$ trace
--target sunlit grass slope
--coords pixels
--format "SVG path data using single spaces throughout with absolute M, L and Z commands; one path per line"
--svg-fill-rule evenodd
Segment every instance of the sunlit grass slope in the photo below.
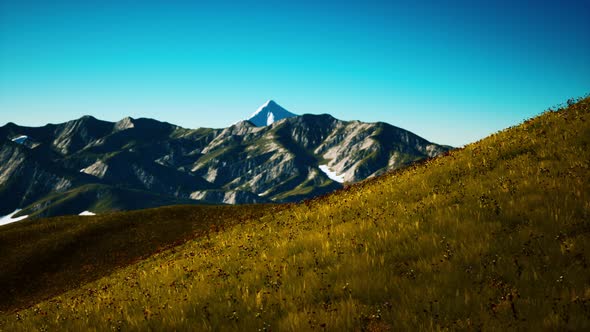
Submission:
M 368 331 L 462 329 L 590 330 L 590 151 L 590 102 L 588 98 L 557 112 L 550 112 L 434 160 L 348 188 L 342 191 L 240 224 L 205 238 L 196 238 L 170 251 L 162 252 L 104 278 L 29 309 L 0 318 L 0 329 L 8 331 L 19 330 L 194 330 L 244 331 L 259 330 L 364 330 Z

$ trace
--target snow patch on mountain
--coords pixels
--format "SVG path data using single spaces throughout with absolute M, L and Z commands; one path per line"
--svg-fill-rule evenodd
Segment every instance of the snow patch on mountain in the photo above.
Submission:
M 344 174 L 340 175 L 339 175 L 335 172 L 331 171 L 328 165 L 320 165 L 319 168 L 321 171 L 325 173 L 328 177 L 334 181 L 341 183 L 345 182 L 344 181 Z
M 14 218 L 13 216 L 18 213 L 21 209 L 16 209 L 15 211 L 5 216 L 0 217 L 0 225 L 3 225 L 19 221 L 27 218 L 29 216 L 27 215 Z
M 80 213 L 79 212 L 79 216 L 92 216 L 96 215 L 95 213 L 88 211 L 84 211 Z
M 13 142 L 20 144 L 24 144 L 25 142 L 29 137 L 25 135 L 22 135 L 12 139 Z

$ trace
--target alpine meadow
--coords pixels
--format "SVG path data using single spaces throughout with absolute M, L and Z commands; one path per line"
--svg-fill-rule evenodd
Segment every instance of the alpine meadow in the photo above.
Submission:
M 264 206 L 259 213 L 248 207 L 226 207 L 221 220 L 214 211 L 198 222 L 201 231 L 179 231 L 161 242 L 162 249 L 137 249 L 137 259 L 130 259 L 107 274 L 86 278 L 93 268 L 76 270 L 79 286 L 47 299 L 45 292 L 30 300 L 36 305 L 7 308 L 0 317 L 1 331 L 53 331 L 57 330 L 120 331 L 295 331 L 482 330 L 590 330 L 590 97 L 585 97 L 468 145 L 431 159 L 349 186 L 335 192 L 303 202 Z M 209 206 L 156 208 L 153 213 L 121 212 L 92 217 L 61 217 L 85 227 L 107 225 L 111 219 L 133 216 L 136 223 L 158 238 L 163 233 L 149 230 L 181 213 L 195 223 Z M 111 235 L 96 239 L 88 248 L 95 248 L 97 257 L 104 254 L 117 229 Z M 138 241 L 117 250 L 130 251 L 146 243 Z M 0 227 L 0 237 L 6 237 L 16 225 Z M 56 219 L 42 219 L 36 225 L 51 225 Z M 40 245 L 29 250 L 48 250 Z M 10 263 L 25 266 L 26 261 Z M 33 222 L 20 227 L 35 227 Z

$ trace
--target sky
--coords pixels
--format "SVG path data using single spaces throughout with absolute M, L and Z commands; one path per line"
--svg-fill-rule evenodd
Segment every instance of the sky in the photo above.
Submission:
M 10 122 L 31 126 L 63 122 L 87 115 L 114 122 L 127 116 L 153 118 L 190 128 L 205 127 L 225 127 L 247 117 L 269 98 L 293 113 L 328 113 L 341 120 L 383 121 L 409 130 L 433 142 L 458 146 L 473 142 L 501 129 L 514 125 L 570 98 L 584 96 L 590 92 L 590 6 L 587 1 L 458 1 L 379 1 L 375 0 L 343 1 L 300 0 L 216 1 L 127 1 L 62 1 L 0 0 L 0 125 Z

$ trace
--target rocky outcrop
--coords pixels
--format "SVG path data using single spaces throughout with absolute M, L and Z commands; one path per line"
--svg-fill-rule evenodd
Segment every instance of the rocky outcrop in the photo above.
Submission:
M 226 204 L 244 204 L 265 203 L 269 201 L 256 195 L 246 191 L 232 190 L 223 191 L 219 190 L 209 190 L 207 191 L 196 191 L 190 194 L 190 198 L 196 200 L 211 202 L 216 202 Z
M 82 149 L 91 143 L 108 134 L 112 131 L 114 124 L 109 122 L 98 120 L 90 116 L 85 116 L 79 119 L 71 121 L 55 126 L 54 131 L 54 139 L 50 144 L 55 150 L 63 155 L 71 154 Z
M 28 148 L 13 142 L 2 142 L 0 146 L 0 215 L 8 213 L 19 207 L 23 207 L 47 195 L 63 192 L 69 189 L 76 184 L 68 175 L 50 162 L 44 162 L 35 157 Z

